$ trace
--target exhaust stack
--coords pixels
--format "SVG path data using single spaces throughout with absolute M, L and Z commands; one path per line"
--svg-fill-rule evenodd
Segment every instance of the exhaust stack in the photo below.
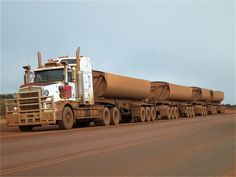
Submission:
M 41 68 L 42 66 L 42 62 L 41 53 L 39 52 L 37 52 L 38 60 L 38 68 Z
M 76 88 L 77 88 L 76 90 L 77 100 L 81 101 L 79 102 L 83 104 L 84 104 L 83 93 L 82 88 L 83 90 L 83 75 L 80 69 L 80 48 L 81 47 L 77 48 L 76 55 Z

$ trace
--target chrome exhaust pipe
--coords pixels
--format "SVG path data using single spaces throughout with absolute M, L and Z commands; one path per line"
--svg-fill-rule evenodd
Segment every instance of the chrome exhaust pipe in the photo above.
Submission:
M 80 102 L 80 103 L 84 104 L 83 93 L 83 75 L 80 69 L 80 48 L 81 47 L 77 48 L 76 55 L 76 92 L 77 98 Z

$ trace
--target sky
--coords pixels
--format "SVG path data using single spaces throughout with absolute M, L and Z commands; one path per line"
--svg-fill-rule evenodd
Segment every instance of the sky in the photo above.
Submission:
M 236 104 L 236 79 L 235 38 L 235 1 L 57 1 L 40 1 L 36 2 L 26 1 L 1 1 L 1 84 L 0 93 L 15 93 L 23 82 L 23 71 L 22 66 L 30 64 L 33 69 L 37 66 L 37 51 L 41 51 L 44 63 L 47 59 L 66 55 L 75 56 L 76 48 L 81 46 L 81 55 L 91 57 L 94 69 L 154 81 L 164 81 L 189 86 L 195 86 L 224 91 L 225 95 L 224 103 Z

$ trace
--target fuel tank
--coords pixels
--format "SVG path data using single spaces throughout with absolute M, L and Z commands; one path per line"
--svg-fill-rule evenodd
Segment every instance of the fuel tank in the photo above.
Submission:
M 192 88 L 175 84 L 164 82 L 156 81 L 151 83 L 151 90 L 150 97 L 155 97 L 156 99 L 157 100 L 162 101 L 166 100 L 173 101 L 191 101 L 192 99 Z
M 210 90 L 198 87 L 192 87 L 192 100 L 195 101 L 210 101 L 211 99 L 211 94 Z
M 100 71 L 97 71 L 93 70 L 93 76 L 94 94 L 95 98 L 102 97 L 106 98 L 121 99 L 141 100 L 148 97 L 150 92 L 151 85 L 150 81 L 139 79 L 113 74 Z

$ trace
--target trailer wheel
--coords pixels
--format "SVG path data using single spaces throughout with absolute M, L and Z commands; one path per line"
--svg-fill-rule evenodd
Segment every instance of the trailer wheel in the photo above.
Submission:
M 194 108 L 190 107 L 190 117 L 193 117 L 193 109 Z
M 101 122 L 100 122 L 102 126 L 106 126 L 110 125 L 111 119 L 110 112 L 108 108 L 106 106 L 103 110 L 103 116 Z
M 171 118 L 174 119 L 175 119 L 175 108 L 173 107 L 171 107 Z
M 193 112 L 193 116 L 194 118 L 196 114 L 195 109 L 196 108 L 192 107 Z
M 148 123 L 151 119 L 151 116 L 150 107 L 146 107 L 145 110 L 145 114 L 146 120 Z
M 190 110 L 190 117 L 193 117 L 193 108 L 191 106 L 189 110 Z
M 58 124 L 60 129 L 62 129 L 67 130 L 72 128 L 73 126 L 74 120 L 74 116 L 72 111 L 70 107 L 66 106 L 66 108 L 65 106 L 62 114 L 62 120 L 59 120 Z
M 174 115 L 175 119 L 177 119 L 179 115 L 178 114 L 178 108 L 176 106 L 174 109 L 174 113 L 175 117 Z
M 118 108 L 116 107 L 110 109 L 111 119 L 111 124 L 114 125 L 118 125 L 120 120 L 120 112 Z
M 172 113 L 170 112 L 172 112 L 170 107 L 168 107 L 167 110 L 167 119 L 171 119 L 172 117 Z
M 151 107 L 150 111 L 151 113 L 151 121 L 155 121 L 156 117 L 156 112 L 154 107 Z
M 187 107 L 186 112 L 186 117 L 190 117 L 190 111 L 189 107 Z
M 29 125 L 27 126 L 19 126 L 19 129 L 22 131 L 27 132 L 32 131 L 32 130 L 34 126 L 33 125 Z
M 203 116 L 204 116 L 205 112 L 204 114 L 204 107 L 202 107 L 200 115 Z
M 206 114 L 206 110 L 204 106 L 203 108 L 203 116 L 207 115 Z
M 208 115 L 208 111 L 207 107 L 204 108 L 204 112 L 205 114 L 203 115 L 207 116 Z
M 146 108 L 142 107 L 140 109 L 140 114 L 138 118 L 139 122 L 145 122 L 145 118 L 146 120 L 145 115 L 145 109 Z

